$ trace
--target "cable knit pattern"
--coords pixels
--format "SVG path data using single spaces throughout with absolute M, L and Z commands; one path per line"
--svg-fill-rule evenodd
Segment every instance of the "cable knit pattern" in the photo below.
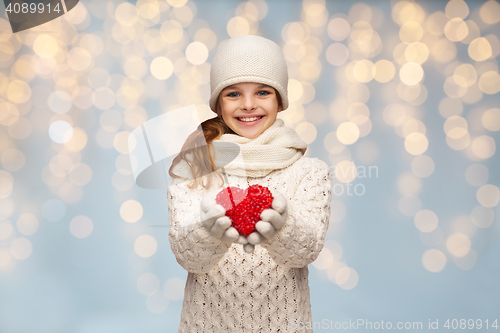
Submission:
M 330 216 L 332 174 L 327 164 L 318 158 L 302 157 L 287 168 L 276 170 L 264 177 L 248 179 L 250 185 L 259 184 L 279 191 L 287 198 L 289 213 L 285 225 L 274 237 L 260 245 L 256 245 L 253 254 L 246 253 L 241 244 L 225 244 L 209 235 L 200 223 L 200 201 L 206 190 L 200 188 L 190 191 L 185 180 L 173 178 L 168 188 L 169 221 L 171 226 L 169 237 L 172 249 L 179 264 L 188 271 L 179 333 L 210 332 L 297 332 L 293 328 L 296 321 L 312 321 L 307 266 L 317 258 L 323 247 Z M 228 174 L 229 186 L 248 187 L 247 178 Z M 301 332 L 312 332 L 312 330 L 301 330 Z

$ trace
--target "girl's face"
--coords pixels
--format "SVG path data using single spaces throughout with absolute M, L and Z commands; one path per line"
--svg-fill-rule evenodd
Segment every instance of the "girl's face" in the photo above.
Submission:
M 227 87 L 220 93 L 217 105 L 217 113 L 222 116 L 225 123 L 237 134 L 247 138 L 252 139 L 257 137 L 274 123 L 277 117 L 278 112 L 282 111 L 282 107 L 279 105 L 275 89 L 273 87 L 259 83 L 238 83 Z M 239 119 L 251 119 L 251 121 L 244 121 Z

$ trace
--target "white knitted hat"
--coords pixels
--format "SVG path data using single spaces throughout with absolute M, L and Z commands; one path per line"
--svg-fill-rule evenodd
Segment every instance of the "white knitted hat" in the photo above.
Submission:
M 221 42 L 214 56 L 211 67 L 210 76 L 211 95 L 209 103 L 212 110 L 216 113 L 216 102 L 221 91 L 228 86 L 238 83 L 245 82 L 249 82 L 262 83 L 274 87 L 280 94 L 282 101 L 283 110 L 288 109 L 287 85 L 288 87 L 288 74 L 286 62 L 280 47 L 271 40 L 255 35 L 245 35 L 231 38 Z

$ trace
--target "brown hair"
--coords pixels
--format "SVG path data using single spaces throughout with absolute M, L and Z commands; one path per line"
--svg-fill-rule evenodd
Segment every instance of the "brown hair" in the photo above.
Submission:
M 207 120 L 200 124 L 201 132 L 199 128 L 190 134 L 183 146 L 180 153 L 175 157 L 169 170 L 169 176 L 176 178 L 185 178 L 173 173 L 174 167 L 184 159 L 189 166 L 191 173 L 194 179 L 187 185 L 189 189 L 193 189 L 199 186 L 201 177 L 208 174 L 208 177 L 204 177 L 201 183 L 202 187 L 209 188 L 213 185 L 213 178 L 217 175 L 220 181 L 224 184 L 224 180 L 219 170 L 215 170 L 215 167 L 210 149 L 210 143 L 224 134 L 236 134 L 224 121 L 221 114 L 217 112 L 218 116 Z M 281 97 L 278 91 L 274 88 L 278 102 L 278 106 L 282 108 L 282 102 Z M 191 161 L 185 156 L 192 154 L 193 160 Z M 219 98 L 216 105 L 216 109 L 219 110 Z

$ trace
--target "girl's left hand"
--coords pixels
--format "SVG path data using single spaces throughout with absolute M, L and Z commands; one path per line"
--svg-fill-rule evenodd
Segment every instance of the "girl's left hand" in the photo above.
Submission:
M 255 226 L 256 230 L 246 237 L 247 244 L 244 244 L 245 251 L 250 253 L 253 252 L 254 246 L 270 239 L 282 228 L 286 221 L 288 214 L 288 207 L 286 198 L 277 190 L 271 190 L 273 197 L 272 208 L 264 210 L 261 214 L 261 221 L 257 222 Z M 241 241 L 245 241 L 242 238 Z

